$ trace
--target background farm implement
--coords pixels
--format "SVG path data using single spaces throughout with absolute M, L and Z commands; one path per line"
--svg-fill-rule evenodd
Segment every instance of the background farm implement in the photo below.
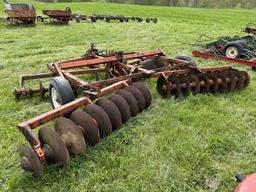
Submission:
M 11 4 L 5 0 L 4 1 L 4 5 L 5 11 L 8 15 L 8 17 L 6 18 L 2 18 L 1 21 L 3 22 L 7 22 L 14 23 L 18 25 L 35 25 L 36 17 L 36 12 L 34 6 L 30 4 Z
M 122 124 L 127 122 L 129 118 L 135 116 L 149 107 L 152 99 L 150 91 L 142 81 L 151 78 L 157 78 L 157 83 L 156 87 L 159 94 L 164 98 L 185 98 L 191 94 L 195 95 L 201 93 L 223 93 L 231 91 L 240 90 L 248 86 L 250 80 L 249 75 L 245 72 L 237 70 L 227 66 L 204 68 L 198 68 L 194 62 L 188 56 L 179 56 L 174 59 L 168 57 L 160 50 L 127 53 L 120 51 L 100 51 L 93 46 L 82 56 L 84 57 L 48 64 L 49 73 L 22 76 L 19 81 L 22 87 L 13 91 L 17 99 L 23 96 L 31 96 L 34 94 L 39 93 L 43 95 L 48 91 L 53 110 L 17 125 L 19 129 L 31 146 L 21 145 L 19 150 L 21 161 L 21 166 L 24 170 L 32 172 L 37 176 L 43 176 L 43 165 L 45 161 L 65 166 L 70 163 L 70 155 L 80 154 L 84 154 L 86 150 L 86 145 L 95 145 L 99 142 L 101 138 L 108 136 L 111 132 L 120 128 Z M 52 78 L 47 89 L 41 82 L 39 89 L 25 88 L 25 84 L 27 80 L 33 80 L 41 78 Z M 37 137 L 32 130 L 53 120 L 55 119 L 55 124 L 53 129 L 46 126 L 40 128 Z M 96 81 L 89 82 L 82 77 L 89 76 L 95 76 Z M 81 78 L 77 78 L 78 74 Z
M 249 26 L 242 30 L 244 31 L 243 32 L 250 34 L 242 37 L 236 36 L 232 37 L 226 36 L 228 37 L 221 37 L 214 41 L 209 43 L 206 43 L 202 45 L 202 49 L 193 51 L 192 54 L 195 56 L 197 56 L 205 58 L 211 58 L 240 64 L 250 66 L 254 69 L 255 69 L 256 65 L 256 28 L 250 27 Z M 201 36 L 201 38 L 199 39 L 201 39 L 205 36 Z

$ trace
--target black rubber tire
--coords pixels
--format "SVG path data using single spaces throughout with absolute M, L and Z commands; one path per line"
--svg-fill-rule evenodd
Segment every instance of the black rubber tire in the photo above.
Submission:
M 54 78 L 50 80 L 49 87 L 49 95 L 52 107 L 53 109 L 57 108 L 55 107 L 52 99 L 52 92 L 53 88 L 55 88 L 59 96 L 60 104 L 63 105 L 68 103 L 74 100 L 75 98 L 74 92 L 73 91 L 69 83 L 65 78 L 58 76 L 59 77 L 54 77 Z
M 97 121 L 98 127 L 100 134 L 101 138 L 103 138 L 111 134 L 112 130 L 112 127 L 111 122 L 109 118 L 107 113 L 100 107 L 98 105 L 92 104 L 88 104 L 90 105 L 86 105 L 84 111 L 90 115 L 91 117 Z
M 139 110 L 138 105 L 136 99 L 133 95 L 133 94 L 125 90 L 121 89 L 119 91 L 118 89 L 115 93 L 123 97 L 127 102 L 130 108 L 131 114 L 132 117 L 136 116 L 138 114 Z
M 89 114 L 81 110 L 77 110 L 71 113 L 70 118 L 76 125 L 81 126 L 81 127 L 83 130 L 82 132 L 86 141 L 89 145 L 95 146 L 100 140 L 100 135 L 99 130 L 97 125 L 97 121 L 92 118 Z
M 131 113 L 130 108 L 127 102 L 124 98 L 117 94 L 112 94 L 109 98 L 109 100 L 113 102 L 117 107 L 118 108 L 122 118 L 122 123 L 126 123 L 131 116 Z
M 241 57 L 241 53 L 242 54 L 245 52 L 244 47 L 239 41 L 232 41 L 234 42 L 230 42 L 225 45 L 223 51 L 224 55 L 229 58 L 239 58 Z M 227 50 L 232 47 L 236 49 L 237 49 L 238 53 L 237 56 L 233 57 L 229 57 L 227 54 Z
M 37 22 L 44 22 L 44 18 L 41 16 L 37 16 Z
M 112 125 L 112 130 L 116 130 L 120 128 L 122 124 L 122 117 L 120 112 L 116 105 L 113 102 L 106 98 L 101 98 L 97 100 L 95 104 L 99 106 L 107 113 Z
M 127 86 L 129 87 L 125 87 L 124 89 L 132 93 L 134 97 L 135 97 L 139 108 L 139 112 L 142 112 L 145 108 L 146 105 L 144 96 L 139 89 L 134 86 Z
M 174 58 L 176 59 L 190 62 L 195 65 L 197 63 L 192 59 L 193 58 L 187 55 L 178 55 Z
M 143 61 L 140 63 L 140 66 L 145 69 L 151 70 L 159 68 L 165 67 L 169 65 L 167 62 L 162 61 L 158 59 L 147 59 Z
M 133 86 L 139 89 L 144 96 L 145 100 L 145 109 L 147 109 L 151 104 L 152 100 L 152 96 L 147 86 L 142 82 L 135 82 L 130 85 Z

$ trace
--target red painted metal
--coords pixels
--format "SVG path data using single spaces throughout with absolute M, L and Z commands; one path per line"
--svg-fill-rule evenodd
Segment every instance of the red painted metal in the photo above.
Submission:
M 253 174 L 247 177 L 243 180 L 242 181 L 239 185 L 235 190 L 235 192 L 255 192 L 256 190 L 256 173 Z
M 250 66 L 254 68 L 256 67 L 256 60 L 251 60 L 237 59 L 229 58 L 222 56 L 217 55 L 208 53 L 207 54 L 206 49 L 202 49 L 200 50 L 196 50 L 191 53 L 195 56 L 206 58 L 210 58 L 214 59 L 221 60 L 229 62 L 236 63 L 244 65 Z

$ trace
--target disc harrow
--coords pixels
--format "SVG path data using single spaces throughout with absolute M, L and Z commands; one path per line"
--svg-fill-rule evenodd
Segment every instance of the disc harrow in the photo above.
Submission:
M 191 93 L 194 95 L 201 93 L 206 93 L 204 94 L 212 93 L 212 94 L 229 92 L 242 89 L 248 86 L 250 81 L 250 77 L 246 72 L 233 69 L 229 69 L 221 71 L 215 71 L 199 72 L 190 74 L 185 76 L 181 75 L 170 76 L 167 78 L 163 76 L 159 77 L 157 81 L 157 90 L 160 95 L 164 98 L 170 98 L 174 97 L 176 99 L 189 96 Z
M 20 79 L 21 88 L 14 91 L 14 95 L 18 99 L 25 96 L 32 96 L 42 92 L 37 90 L 44 90 L 44 94 L 48 92 L 52 106 L 52 110 L 22 123 L 18 125 L 18 128 L 27 140 L 31 147 L 27 145 L 21 145 L 19 151 L 22 169 L 32 172 L 36 176 L 40 177 L 44 175 L 43 166 L 45 162 L 66 166 L 70 164 L 71 156 L 84 154 L 88 145 L 93 146 L 97 145 L 100 141 L 108 136 L 114 131 L 120 129 L 123 124 L 128 122 L 130 118 L 135 116 L 149 108 L 152 103 L 152 96 L 149 89 L 143 81 L 150 78 L 157 78 L 157 91 L 163 98 L 184 98 L 190 95 L 195 95 L 201 93 L 209 94 L 224 93 L 231 91 L 240 90 L 248 86 L 250 82 L 250 76 L 245 72 L 239 71 L 227 66 L 203 68 L 198 68 L 194 61 L 190 58 L 186 56 L 179 56 L 174 59 L 168 57 L 160 50 L 128 53 L 117 51 L 102 52 L 92 46 L 83 57 L 55 63 L 48 64 L 49 73 L 22 76 Z M 40 82 L 40 89 L 28 88 L 25 85 L 25 81 L 38 79 L 39 78 L 51 78 L 48 89 Z M 95 75 L 96 80 L 88 82 L 75 76 L 77 75 L 87 75 Z M 55 121 L 54 127 L 50 127 L 45 124 L 53 120 Z M 40 126 L 37 137 L 32 130 Z M 31 90 L 28 92 L 23 90 Z M 107 76 L 107 78 L 100 78 Z

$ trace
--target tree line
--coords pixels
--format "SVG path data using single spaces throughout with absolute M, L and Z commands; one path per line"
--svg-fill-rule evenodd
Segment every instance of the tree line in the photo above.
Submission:
M 149 5 L 168 6 L 180 6 L 189 7 L 214 8 L 255 8 L 256 6 L 256 0 L 102 0 L 106 2 L 119 3 L 127 3 L 145 5 Z

